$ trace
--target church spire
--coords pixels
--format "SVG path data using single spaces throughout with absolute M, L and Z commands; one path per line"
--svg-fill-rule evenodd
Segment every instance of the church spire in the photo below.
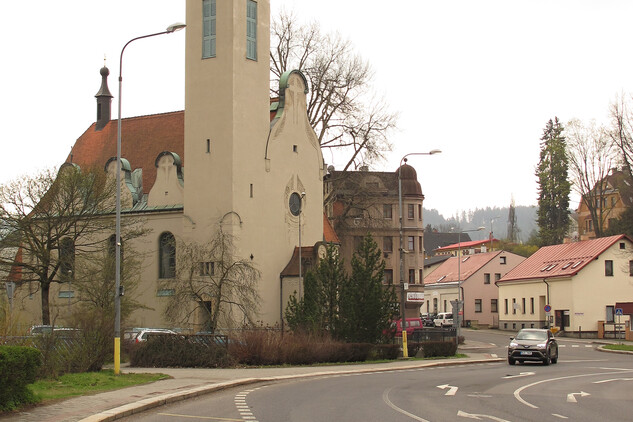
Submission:
M 102 81 L 101 86 L 98 92 L 95 96 L 97 100 L 97 118 L 95 128 L 95 130 L 99 131 L 105 127 L 111 118 L 111 102 L 113 97 L 108 89 L 107 78 L 110 73 L 104 62 L 104 67 L 101 68 L 100 73 L 102 77 Z

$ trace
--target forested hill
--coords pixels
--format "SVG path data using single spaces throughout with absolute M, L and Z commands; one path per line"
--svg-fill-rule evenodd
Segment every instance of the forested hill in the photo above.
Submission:
M 500 208 L 496 207 L 488 208 L 464 211 L 459 215 L 451 216 L 446 218 L 434 209 L 429 210 L 424 209 L 423 219 L 425 226 L 431 225 L 432 228 L 442 232 L 450 232 L 452 228 L 460 227 L 464 230 L 475 229 L 481 226 L 486 228 L 480 232 L 468 232 L 472 240 L 480 240 L 488 237 L 492 221 L 494 237 L 498 239 L 505 239 L 507 235 L 509 207 Z M 536 218 L 537 206 L 515 206 L 516 225 L 519 229 L 519 241 L 526 242 L 532 233 L 537 230 Z

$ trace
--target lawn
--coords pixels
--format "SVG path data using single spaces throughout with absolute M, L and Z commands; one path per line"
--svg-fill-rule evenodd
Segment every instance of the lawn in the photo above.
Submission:
M 30 390 L 43 402 L 50 400 L 73 397 L 106 391 L 119 389 L 130 386 L 144 384 L 163 379 L 169 378 L 169 375 L 159 374 L 146 374 L 140 373 L 115 375 L 113 370 L 103 370 L 105 371 L 71 374 L 65 374 L 56 379 L 48 379 L 36 381 L 34 384 L 29 385 Z
M 621 344 L 609 344 L 611 345 L 606 345 L 602 347 L 605 349 L 612 350 L 631 351 L 633 352 L 633 345 Z

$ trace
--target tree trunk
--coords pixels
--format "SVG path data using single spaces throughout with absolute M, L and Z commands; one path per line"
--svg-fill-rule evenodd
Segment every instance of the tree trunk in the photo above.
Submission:
M 41 282 L 41 298 L 42 320 L 42 325 L 51 325 L 50 321 L 49 298 L 50 282 Z

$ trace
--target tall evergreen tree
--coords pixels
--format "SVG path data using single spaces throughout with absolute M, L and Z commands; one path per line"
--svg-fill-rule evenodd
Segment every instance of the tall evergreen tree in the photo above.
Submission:
M 549 120 L 543 132 L 540 154 L 540 159 L 536 173 L 539 185 L 538 212 L 539 242 L 541 246 L 552 245 L 562 243 L 569 226 L 569 197 L 571 189 L 571 185 L 568 179 L 568 157 L 566 151 L 566 140 L 562 133 L 564 129 L 556 116 L 554 120 Z
M 347 341 L 354 342 L 365 342 L 374 343 L 380 340 L 385 329 L 389 327 L 390 322 L 398 311 L 397 299 L 393 285 L 384 286 L 383 283 L 385 263 L 380 250 L 371 235 L 367 234 L 352 258 L 352 273 L 349 280 L 342 289 L 341 306 L 341 332 Z

